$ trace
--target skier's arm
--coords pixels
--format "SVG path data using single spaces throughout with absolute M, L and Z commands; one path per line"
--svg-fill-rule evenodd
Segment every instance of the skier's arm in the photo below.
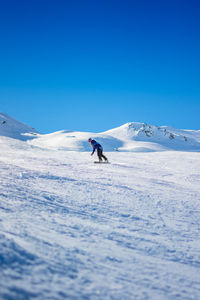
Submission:
M 93 155 L 96 149 L 95 145 L 93 146 L 93 150 L 91 154 L 92 155 Z

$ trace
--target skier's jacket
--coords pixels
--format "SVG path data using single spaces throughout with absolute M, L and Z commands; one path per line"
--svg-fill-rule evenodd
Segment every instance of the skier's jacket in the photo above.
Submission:
M 93 141 L 92 139 L 91 144 L 93 147 L 92 155 L 93 153 L 94 155 L 95 150 L 99 148 L 102 150 L 103 150 L 103 147 L 98 143 L 94 140 Z

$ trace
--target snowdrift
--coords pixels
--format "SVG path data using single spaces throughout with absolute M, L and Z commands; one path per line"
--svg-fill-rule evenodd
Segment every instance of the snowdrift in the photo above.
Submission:
M 119 151 L 142 152 L 148 152 L 172 150 L 189 151 L 200 151 L 200 130 L 183 130 L 165 126 L 156 126 L 143 123 L 133 122 L 127 123 L 119 127 L 101 133 L 83 132 L 64 130 L 48 134 L 40 134 L 34 129 L 17 121 L 7 115 L 0 113 L 0 135 L 22 140 L 26 141 L 31 145 L 42 148 L 49 149 L 84 152 L 85 151 L 91 151 L 91 147 L 87 141 L 89 137 L 95 139 L 103 145 L 105 151 Z

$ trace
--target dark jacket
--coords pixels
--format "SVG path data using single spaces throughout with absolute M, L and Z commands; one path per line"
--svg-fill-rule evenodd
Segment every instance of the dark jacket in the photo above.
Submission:
M 98 143 L 94 140 L 92 140 L 91 143 L 92 147 L 93 145 L 93 150 L 92 155 L 94 153 L 96 149 L 101 148 L 102 151 L 103 149 L 103 147 Z

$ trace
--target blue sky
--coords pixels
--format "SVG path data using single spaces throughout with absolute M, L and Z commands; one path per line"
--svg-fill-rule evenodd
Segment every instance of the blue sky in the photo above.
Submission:
M 200 22 L 199 13 L 200 5 L 198 0 L 157 0 L 90 1 L 69 1 L 7 0 L 0 3 L 0 111 L 8 114 L 15 118 L 32 126 L 43 133 L 66 129 L 85 131 L 103 131 L 123 124 L 130 121 L 144 122 L 156 125 L 169 125 L 180 128 L 200 129 Z

